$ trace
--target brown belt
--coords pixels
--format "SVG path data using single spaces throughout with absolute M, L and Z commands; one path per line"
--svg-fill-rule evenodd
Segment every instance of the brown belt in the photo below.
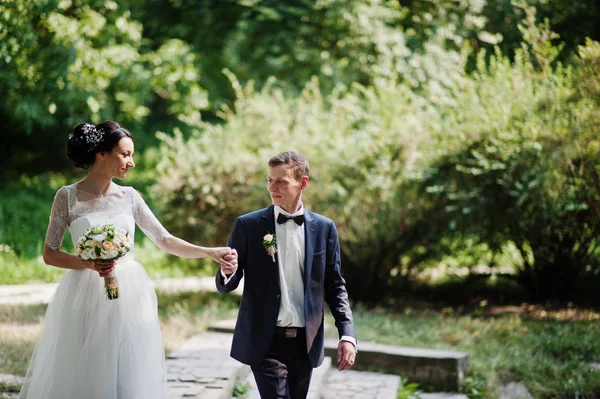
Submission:
M 275 334 L 275 335 L 287 338 L 295 338 L 304 334 L 305 330 L 305 328 L 301 327 L 277 327 L 276 325 Z

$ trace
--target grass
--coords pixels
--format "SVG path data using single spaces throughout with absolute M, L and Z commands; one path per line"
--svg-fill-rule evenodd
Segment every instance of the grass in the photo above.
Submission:
M 20 390 L 20 386 L 17 385 L 0 382 L 0 399 L 8 399 L 11 397 L 14 397 L 14 394 L 18 394 Z M 5 394 L 12 394 L 10 397 L 6 396 L 2 395 Z
M 357 307 L 354 312 L 358 338 L 363 341 L 373 341 L 386 344 L 465 351 L 469 354 L 469 371 L 462 390 L 471 397 L 494 397 L 497 388 L 502 382 L 515 381 L 523 383 L 535 398 L 596 398 L 600 393 L 600 372 L 590 372 L 590 363 L 600 363 L 600 313 L 589 311 L 585 312 L 572 309 L 550 311 L 537 307 L 517 309 L 510 307 L 511 312 L 504 314 L 493 309 L 480 309 L 468 311 L 458 311 L 452 308 L 436 310 L 424 308 L 418 309 L 407 307 L 399 312 L 391 313 L 383 309 L 368 309 Z M 328 333 L 336 335 L 335 330 Z

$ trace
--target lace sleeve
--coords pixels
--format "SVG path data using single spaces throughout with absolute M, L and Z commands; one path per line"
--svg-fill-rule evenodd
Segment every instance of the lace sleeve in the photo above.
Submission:
M 60 249 L 66 229 L 69 223 L 68 198 L 67 188 L 63 187 L 57 191 L 51 210 L 50 218 L 47 232 L 45 242 L 48 246 L 54 250 Z
M 154 215 L 141 196 L 135 189 L 131 188 L 133 199 L 133 213 L 136 224 L 140 227 L 144 234 L 152 240 L 156 244 L 159 239 L 170 237 L 172 236 L 162 225 Z

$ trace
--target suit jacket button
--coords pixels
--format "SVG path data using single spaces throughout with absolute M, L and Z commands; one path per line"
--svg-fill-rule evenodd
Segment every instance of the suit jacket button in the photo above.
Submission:
M 278 299 L 282 296 L 279 294 L 276 295 L 277 299 Z

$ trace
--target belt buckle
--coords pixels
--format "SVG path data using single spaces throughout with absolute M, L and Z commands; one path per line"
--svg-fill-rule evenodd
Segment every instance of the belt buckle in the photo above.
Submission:
M 293 338 L 297 337 L 297 329 L 295 328 L 287 328 L 285 331 L 285 337 L 288 338 Z

